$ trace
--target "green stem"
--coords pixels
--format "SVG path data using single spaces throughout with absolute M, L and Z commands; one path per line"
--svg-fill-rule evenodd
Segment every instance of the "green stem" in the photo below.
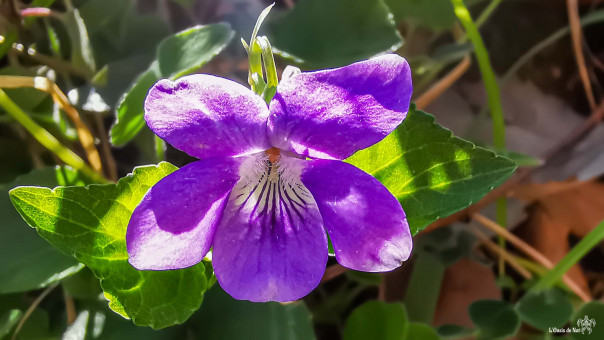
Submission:
M 488 105 L 491 113 L 493 124 L 494 146 L 499 149 L 505 149 L 505 126 L 499 87 L 490 61 L 488 52 L 481 37 L 477 27 L 473 21 L 467 8 L 462 0 L 451 0 L 457 16 L 465 30 L 469 39 L 474 46 L 476 57 L 487 93 L 488 101 Z
M 602 222 L 588 234 L 549 271 L 544 275 L 541 278 L 532 289 L 538 290 L 550 288 L 560 280 L 564 274 L 593 248 L 601 242 L 604 238 L 604 222 Z
M 488 6 L 482 11 L 475 23 L 477 27 L 478 28 L 479 28 L 484 25 L 495 11 L 499 5 L 502 1 L 503 0 L 492 0 Z M 461 43 L 465 43 L 468 39 L 468 35 L 467 33 L 456 42 Z
M 39 125 L 31 118 L 18 106 L 10 99 L 4 91 L 0 89 L 0 106 L 20 124 L 41 144 L 59 157 L 62 161 L 81 172 L 95 181 L 101 183 L 105 183 L 109 182 L 108 180 L 96 172 L 87 165 L 85 161 L 72 151 L 64 146 L 51 134 Z
M 418 85 L 414 86 L 415 92 L 420 93 L 424 91 L 424 90 L 432 81 L 452 60 L 437 65 L 433 67 L 430 71 L 428 71 L 427 75 L 421 78 Z M 476 22 L 476 26 L 479 28 L 484 24 L 485 24 L 490 17 L 501 2 L 503 0 L 492 0 L 488 7 L 481 13 Z M 467 33 L 457 41 L 460 45 L 461 44 L 467 41 Z M 433 40 L 438 40 L 438 36 Z M 405 43 L 402 47 L 407 46 Z
M 165 157 L 166 145 L 165 141 L 156 135 L 154 135 L 155 149 L 156 156 L 157 160 L 157 162 L 165 161 Z
M 491 64 L 488 52 L 476 25 L 472 19 L 469 11 L 462 0 L 451 0 L 455 13 L 465 30 L 468 38 L 474 46 L 474 50 L 487 94 L 488 104 L 492 119 L 493 129 L 493 141 L 495 148 L 505 150 L 505 124 L 500 94 L 500 89 Z M 497 200 L 496 207 L 496 219 L 497 223 L 505 228 L 506 224 L 507 206 L 504 196 Z M 496 0 L 492 1 L 483 17 L 486 19 L 499 3 Z M 501 259 L 499 265 L 501 275 L 504 275 L 504 266 L 503 259 Z M 500 236 L 498 242 L 501 248 L 505 248 L 505 240 Z
M 489 5 L 485 8 L 476 21 L 476 26 L 480 27 L 485 23 L 502 1 L 503 0 L 492 0 Z

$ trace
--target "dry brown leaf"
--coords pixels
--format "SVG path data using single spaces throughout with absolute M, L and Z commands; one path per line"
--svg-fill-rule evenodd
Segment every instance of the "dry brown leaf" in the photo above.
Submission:
M 495 275 L 491 269 L 468 258 L 462 258 L 447 269 L 443 278 L 441 290 L 433 322 L 436 327 L 445 324 L 454 324 L 472 328 L 473 326 L 468 313 L 468 306 L 477 300 L 484 299 L 501 299 L 501 290 L 496 286 Z
M 592 182 L 583 182 L 572 180 L 561 182 L 535 183 L 519 184 L 511 190 L 509 195 L 527 203 L 532 203 L 547 197 L 547 196 L 554 195 L 579 187 Z
M 557 220 L 544 206 L 539 205 L 533 211 L 525 229 L 526 232 L 524 236 L 525 240 L 546 257 L 554 263 L 559 262 L 569 251 L 568 237 L 571 231 L 571 226 L 563 221 Z M 585 292 L 589 292 L 587 281 L 579 264 L 575 265 L 567 272 L 570 278 Z M 561 210 L 559 213 L 566 213 Z
M 534 203 L 529 219 L 525 226 L 519 230 L 525 240 L 555 264 L 569 252 L 568 238 L 570 234 L 583 238 L 588 233 L 604 219 L 604 184 L 594 181 L 579 182 L 579 181 L 570 180 L 563 182 L 553 182 L 542 184 L 527 184 L 519 186 L 512 192 L 512 196 L 527 202 Z M 567 274 L 585 291 L 589 291 L 587 281 L 584 273 L 579 265 L 574 265 Z
M 565 225 L 572 234 L 582 238 L 588 233 L 604 219 L 604 184 L 594 181 L 578 182 L 580 181 L 567 181 L 565 182 L 551 182 L 543 184 L 537 184 L 533 183 L 521 185 L 514 189 L 512 196 L 527 202 L 538 202 L 536 211 L 540 208 L 546 211 L 549 216 L 551 221 L 561 225 Z

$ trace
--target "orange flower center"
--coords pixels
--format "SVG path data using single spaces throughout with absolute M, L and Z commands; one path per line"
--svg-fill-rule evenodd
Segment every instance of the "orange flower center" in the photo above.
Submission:
M 274 163 L 278 161 L 280 157 L 280 149 L 276 148 L 277 147 L 273 147 L 265 151 L 269 156 L 269 161 L 272 163 Z

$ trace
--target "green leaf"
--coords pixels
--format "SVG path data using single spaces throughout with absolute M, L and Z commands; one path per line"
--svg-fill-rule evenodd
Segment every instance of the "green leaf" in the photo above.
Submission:
M 71 43 L 71 60 L 74 66 L 84 69 L 92 73 L 96 70 L 96 65 L 86 26 L 77 8 L 64 14 L 61 18 L 67 30 Z
M 573 312 L 573 306 L 565 293 L 558 289 L 554 288 L 541 291 L 528 291 L 517 304 L 516 309 L 522 321 L 538 329 L 547 330 L 551 327 L 559 328 L 565 325 L 570 318 Z
M 148 70 L 142 74 L 135 80 L 134 84 L 129 90 L 118 105 L 116 122 L 110 130 L 111 143 L 116 146 L 120 146 L 126 144 L 134 138 L 145 125 L 144 116 L 143 103 L 148 91 L 157 80 L 161 78 L 158 67 L 158 63 L 154 62 Z
M 156 81 L 162 78 L 174 79 L 193 72 L 207 63 L 225 47 L 235 35 L 229 24 L 223 23 L 204 26 L 198 26 L 178 33 L 163 40 L 158 47 L 156 59 L 147 70 L 137 78 L 131 88 L 126 93 L 118 106 L 115 125 L 111 129 L 111 143 L 116 146 L 121 146 L 132 140 L 145 125 L 144 118 L 143 103 L 148 91 Z
M 352 270 L 347 270 L 345 274 L 349 280 L 357 282 L 363 285 L 375 286 L 379 286 L 382 282 L 382 277 L 381 273 L 364 272 Z
M 569 338 L 576 340 L 599 340 L 604 339 L 604 326 L 601 320 L 604 320 L 604 303 L 597 301 L 591 301 L 580 307 L 573 316 L 570 326 L 572 331 Z M 585 320 L 586 316 L 589 322 L 590 319 L 596 322 L 591 325 L 591 334 L 586 327 L 582 327 L 579 323 L 579 319 Z
M 443 338 L 453 338 L 451 339 L 464 338 L 469 337 L 473 332 L 473 330 L 467 328 L 462 326 L 450 324 L 444 324 L 446 325 L 439 326 L 437 330 L 437 334 Z
M 420 255 L 426 252 L 438 258 L 444 267 L 449 267 L 459 260 L 464 257 L 471 257 L 471 254 L 475 247 L 476 240 L 476 236 L 467 230 L 460 229 L 456 229 L 449 227 L 443 227 L 437 229 L 418 238 L 414 244 L 414 250 L 416 254 Z
M 86 28 L 91 35 L 111 24 L 111 21 L 116 17 L 122 14 L 126 11 L 130 1 L 118 0 L 88 0 L 83 5 L 78 8 L 81 16 L 86 24 Z
M 15 181 L 0 186 L 0 216 L 2 216 L 2 237 L 0 237 L 0 294 L 26 291 L 41 288 L 72 274 L 81 269 L 81 265 L 72 258 L 63 254 L 39 237 L 33 229 L 29 228 L 11 204 L 8 193 L 10 189 L 20 185 L 36 185 L 45 186 L 68 185 L 78 185 L 83 183 L 78 179 L 79 173 L 67 167 L 37 169 L 24 176 L 18 177 Z
M 433 320 L 441 289 L 442 283 L 446 268 L 440 259 L 432 253 L 425 251 L 417 251 L 415 254 L 415 261 L 404 299 L 405 304 L 409 313 L 409 319 L 412 321 L 429 323 Z
M 282 304 L 274 302 L 258 303 L 235 300 L 223 291 L 218 285 L 207 292 L 202 308 L 196 313 L 187 324 L 197 336 L 196 339 L 228 340 L 235 339 L 248 339 L 279 340 L 283 339 L 300 340 L 315 339 L 310 313 L 304 304 L 300 301 L 287 304 Z
M 518 315 L 511 305 L 503 301 L 495 300 L 479 300 L 470 305 L 469 310 L 470 318 L 480 331 L 478 338 L 491 340 L 505 338 L 515 334 L 520 326 L 520 319 Z
M 131 322 L 110 311 L 104 301 L 78 301 L 78 315 L 76 320 L 62 335 L 61 339 L 94 339 L 117 340 L 151 340 L 182 339 L 182 328 L 176 327 L 172 327 L 160 330 L 155 330 L 148 328 L 138 327 Z
M 347 161 L 375 177 L 390 190 L 393 195 L 398 198 L 407 215 L 412 234 L 416 234 L 432 222 L 462 209 L 479 200 L 495 187 L 499 185 L 513 173 L 516 168 L 515 163 L 510 160 L 452 135 L 450 131 L 435 123 L 432 115 L 416 109 L 412 106 L 405 121 L 392 133 L 380 142 L 353 155 Z
M 407 19 L 411 21 L 415 21 L 420 24 L 434 30 L 443 30 L 451 27 L 456 21 L 456 17 L 452 6 L 450 0 L 385 0 L 393 15 L 397 24 Z
M 403 305 L 399 303 L 387 303 L 379 301 L 370 301 L 355 309 L 351 314 L 346 323 L 343 333 L 343 340 L 364 340 L 369 339 L 392 340 L 397 340 L 406 339 L 406 335 L 410 324 L 407 320 L 407 314 Z
M 415 339 L 428 340 L 437 340 L 441 339 L 437 333 L 433 328 L 426 324 L 413 322 L 409 324 L 407 335 L 405 339 L 411 340 Z
M 235 34 L 228 23 L 221 23 L 206 26 L 197 26 L 178 33 L 162 41 L 159 46 L 157 55 L 160 71 L 163 77 L 174 79 L 193 72 L 201 67 L 219 53 L 230 41 Z
M 78 300 L 97 300 L 102 293 L 102 290 L 100 286 L 99 281 L 94 275 L 90 269 L 85 267 L 76 274 L 66 278 L 61 281 L 61 285 L 66 294 Z
M 23 313 L 17 309 L 12 309 L 0 314 L 0 339 L 2 339 L 11 332 L 13 327 L 17 324 Z
M 389 10 L 382 0 L 304 0 L 297 3 L 293 9 L 281 18 L 273 21 L 269 26 L 271 31 L 269 37 L 278 54 L 302 62 L 311 68 L 321 68 L 342 66 L 371 57 L 380 53 L 395 51 L 401 46 L 403 41 L 396 28 Z
M 135 168 L 133 174 L 121 179 L 117 184 L 97 185 L 90 185 L 86 187 L 60 187 L 53 189 L 34 187 L 19 187 L 10 191 L 10 197 L 15 207 L 26 221 L 37 230 L 42 237 L 65 253 L 73 256 L 92 270 L 96 277 L 100 279 L 102 288 L 111 308 L 125 317 L 130 317 L 136 325 L 161 328 L 184 322 L 200 305 L 207 286 L 204 262 L 186 269 L 166 271 L 138 271 L 129 264 L 125 238 L 127 226 L 132 212 L 149 188 L 162 178 L 176 170 L 174 166 L 168 163 L 160 163 L 159 165 Z

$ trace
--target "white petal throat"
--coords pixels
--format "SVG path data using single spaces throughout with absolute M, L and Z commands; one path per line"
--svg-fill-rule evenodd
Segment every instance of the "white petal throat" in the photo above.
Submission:
M 316 203 L 312 195 L 302 183 L 300 177 L 304 161 L 299 159 L 282 155 L 278 162 L 270 162 L 265 154 L 257 154 L 247 158 L 242 164 L 240 170 L 240 180 L 231 193 L 229 205 L 238 207 L 239 211 L 249 215 L 251 220 L 271 218 L 274 222 L 264 221 L 270 224 L 280 221 L 291 219 L 302 219 L 306 210 L 312 206 L 316 209 Z M 297 225 L 296 223 L 285 223 L 290 226 Z

